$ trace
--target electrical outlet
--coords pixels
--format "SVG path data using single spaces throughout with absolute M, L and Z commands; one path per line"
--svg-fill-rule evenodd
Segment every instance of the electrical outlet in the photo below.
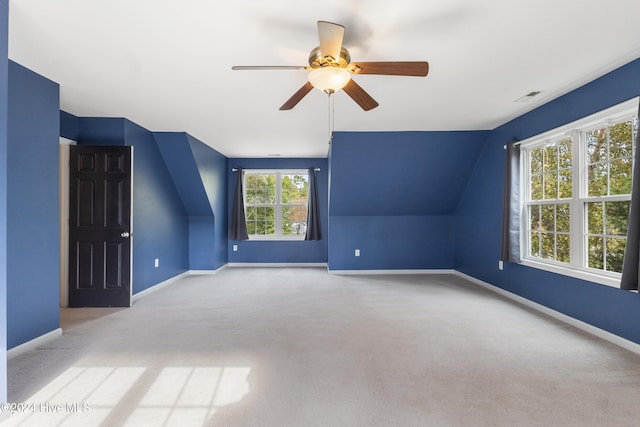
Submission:
M 154 261 L 154 265 L 156 269 L 157 268 L 159 267 L 159 260 L 157 257 Z
M 232 248 L 234 252 L 237 252 L 238 250 L 238 245 L 236 245 L 234 244 Z
M 501 260 L 499 260 L 498 265 L 499 270 L 503 270 L 503 261 Z
M 360 256 L 360 249 L 355 249 L 355 256 L 358 257 Z

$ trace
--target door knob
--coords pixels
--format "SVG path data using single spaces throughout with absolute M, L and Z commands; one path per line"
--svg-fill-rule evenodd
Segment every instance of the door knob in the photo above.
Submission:
M 125 231 L 121 233 L 121 237 L 126 238 L 128 238 L 130 235 L 130 233 L 126 231 Z

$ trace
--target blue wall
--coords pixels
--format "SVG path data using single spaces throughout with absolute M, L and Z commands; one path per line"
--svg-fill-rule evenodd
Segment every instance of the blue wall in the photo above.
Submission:
M 329 270 L 414 269 L 452 269 L 454 265 L 454 214 L 458 201 L 489 132 L 362 132 L 336 133 L 332 143 L 330 157 Z M 354 255 L 355 249 L 361 249 L 359 258 Z
M 492 131 L 486 143 L 456 212 L 456 269 L 460 271 L 595 326 L 634 341 L 640 343 L 640 295 L 606 286 L 575 279 L 520 265 L 505 264 L 504 271 L 499 271 L 501 201 L 504 167 L 504 144 L 513 139 L 523 139 L 567 123 L 640 95 L 640 59 L 633 62 Z
M 73 122 L 73 117 L 65 113 L 63 117 L 63 131 L 68 132 L 78 129 L 76 137 L 71 133 L 61 135 L 76 140 L 81 145 L 97 145 L 132 146 L 134 159 L 133 174 L 133 279 L 132 289 L 135 294 L 188 270 L 188 237 L 189 233 L 187 215 L 181 200 L 152 133 L 129 120 L 118 118 L 78 118 L 77 127 Z M 159 258 L 159 268 L 154 267 L 155 258 Z
M 11 61 L 9 65 L 8 161 L 7 216 L 7 299 L 10 303 L 7 308 L 8 328 L 7 344 L 10 348 L 59 328 L 59 183 L 59 88 L 57 84 Z
M 78 140 L 80 132 L 80 122 L 79 118 L 75 116 L 64 111 L 60 110 L 60 136 L 74 141 Z
M 7 308 L 6 300 L 7 294 L 6 287 L 7 269 L 6 239 L 7 201 L 7 148 L 8 92 L 8 0 L 0 0 L 0 119 L 0 404 L 7 401 L 7 368 L 6 364 Z
M 322 169 L 317 174 L 318 196 L 321 221 L 322 240 L 316 241 L 228 241 L 228 262 L 233 263 L 327 263 L 328 197 L 328 180 L 327 159 L 318 158 L 288 159 L 263 158 L 261 159 L 230 159 L 228 165 L 228 214 L 230 219 L 233 203 L 234 191 L 237 173 L 232 171 L 233 168 L 256 169 L 307 169 L 313 167 Z M 238 246 L 238 252 L 232 252 L 233 244 Z
M 214 247 L 213 252 L 205 252 L 196 249 L 192 259 L 209 268 L 217 269 L 227 264 L 228 260 L 228 224 L 227 201 L 228 175 L 228 159 L 221 154 L 202 142 L 188 135 L 189 144 L 196 162 L 198 171 L 205 189 L 214 217 Z M 192 233 L 191 236 L 195 242 L 196 236 Z
M 200 141 L 185 133 L 161 132 L 154 135 L 189 217 L 189 270 L 215 270 L 227 263 L 227 207 L 226 203 L 227 193 L 227 158 Z
M 125 137 L 126 145 L 134 146 L 134 253 L 133 290 L 134 294 L 139 292 L 188 270 L 188 224 L 186 212 L 154 138 L 151 132 L 127 120 L 125 128 Z M 158 257 L 160 266 L 154 269 L 154 261 Z

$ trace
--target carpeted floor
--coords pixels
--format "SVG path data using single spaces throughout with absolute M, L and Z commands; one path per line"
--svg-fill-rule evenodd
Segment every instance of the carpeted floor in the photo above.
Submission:
M 228 268 L 213 276 L 190 276 L 139 299 L 131 309 L 64 309 L 61 321 L 65 334 L 54 342 L 9 361 L 9 401 L 34 403 L 5 419 L 0 425 L 47 426 L 300 426 L 630 426 L 640 423 L 640 357 L 513 303 L 454 275 L 330 276 L 324 269 Z

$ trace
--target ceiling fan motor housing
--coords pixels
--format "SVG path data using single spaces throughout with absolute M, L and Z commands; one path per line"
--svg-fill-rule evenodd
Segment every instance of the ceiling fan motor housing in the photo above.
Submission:
M 335 67 L 346 68 L 349 64 L 351 60 L 350 54 L 346 48 L 342 47 L 340 54 L 340 58 L 336 59 L 331 56 L 323 56 L 319 46 L 312 50 L 309 56 L 309 64 L 311 68 L 321 68 L 330 66 Z

